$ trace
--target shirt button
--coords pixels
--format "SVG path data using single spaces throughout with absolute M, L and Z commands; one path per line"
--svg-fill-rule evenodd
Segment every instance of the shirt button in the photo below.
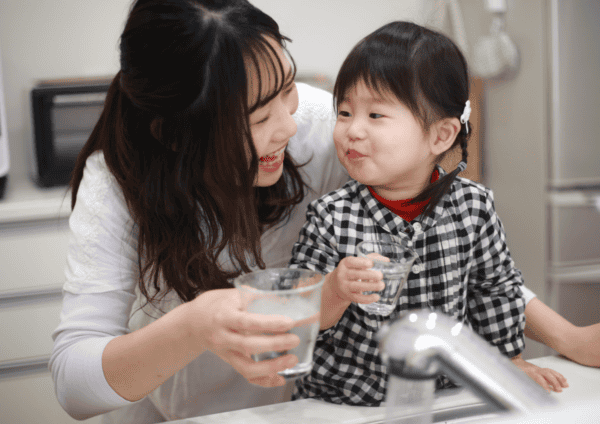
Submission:
M 417 274 L 421 272 L 421 268 L 420 266 L 415 264 L 416 265 L 413 265 L 411 270 L 412 270 L 413 273 Z
M 416 233 L 417 233 L 421 232 L 422 228 L 421 224 L 419 223 L 415 223 L 414 225 L 413 223 L 413 227 Z

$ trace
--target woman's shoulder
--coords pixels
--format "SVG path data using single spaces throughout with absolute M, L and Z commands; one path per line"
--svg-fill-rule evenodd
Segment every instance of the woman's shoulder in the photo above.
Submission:
M 323 120 L 334 120 L 333 103 L 333 98 L 332 94 L 326 91 L 304 83 L 297 83 L 298 94 L 299 98 L 299 105 L 294 117 L 301 121 L 318 119 Z
M 78 189 L 76 207 L 81 204 L 82 208 L 97 216 L 106 215 L 113 215 L 117 214 L 122 215 L 129 216 L 128 209 L 121 189 L 116 179 L 109 169 L 107 165 L 102 151 L 96 151 L 87 158 L 81 182 Z

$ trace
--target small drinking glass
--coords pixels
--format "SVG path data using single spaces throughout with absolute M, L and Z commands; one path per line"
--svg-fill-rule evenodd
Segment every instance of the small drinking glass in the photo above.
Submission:
M 300 339 L 300 344 L 291 350 L 280 352 L 264 352 L 252 355 L 253 360 L 258 361 L 276 358 L 289 353 L 294 355 L 299 359 L 295 367 L 278 372 L 287 380 L 292 380 L 309 374 L 313 365 L 313 352 L 320 326 L 321 289 L 324 282 L 324 276 L 318 272 L 302 269 L 274 268 L 252 272 L 239 276 L 234 280 L 234 284 L 240 293 L 245 310 L 253 313 L 271 315 L 281 315 L 289 317 L 296 321 L 294 326 L 290 332 L 297 335 Z
M 382 271 L 385 288 L 381 291 L 375 291 L 363 292 L 367 295 L 375 293 L 380 295 L 379 301 L 368 304 L 359 304 L 362 309 L 370 313 L 386 316 L 390 314 L 394 310 L 400 295 L 401 291 L 405 284 L 412 267 L 413 262 L 417 259 L 418 255 L 402 240 L 396 241 L 390 241 L 379 240 L 375 241 L 363 241 L 357 245 L 357 253 L 359 257 L 367 257 L 375 261 L 372 270 Z M 389 260 L 389 261 L 377 259 L 377 254 Z

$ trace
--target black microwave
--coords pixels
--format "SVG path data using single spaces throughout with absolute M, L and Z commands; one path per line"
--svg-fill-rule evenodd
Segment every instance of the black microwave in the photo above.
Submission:
M 31 99 L 34 139 L 31 169 L 35 182 L 42 187 L 64 186 L 69 183 L 76 159 L 81 149 L 87 140 L 98 120 L 103 108 L 106 95 L 111 79 L 103 78 L 44 81 L 37 84 L 31 91 Z

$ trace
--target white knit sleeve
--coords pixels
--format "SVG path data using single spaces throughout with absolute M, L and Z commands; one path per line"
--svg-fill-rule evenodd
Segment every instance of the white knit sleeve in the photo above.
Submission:
M 128 325 L 137 282 L 137 240 L 133 230 L 132 222 L 120 190 L 106 166 L 101 152 L 88 157 L 76 204 L 69 221 L 71 232 L 63 290 L 63 301 L 60 324 L 53 333 L 54 345 L 49 364 L 59 402 L 73 418 L 82 419 L 112 410 L 132 403 L 120 397 L 108 384 L 102 371 L 102 354 L 105 347 L 113 338 L 129 332 Z
M 113 410 L 132 403 L 119 396 L 110 386 L 104 376 L 102 365 L 102 353 L 107 344 L 118 335 L 128 333 L 127 322 L 135 296 L 120 290 L 100 293 L 86 294 L 75 294 L 64 292 L 61 322 L 53 334 L 54 346 L 49 365 L 53 380 L 58 401 L 66 412 L 75 419 L 84 419 Z

